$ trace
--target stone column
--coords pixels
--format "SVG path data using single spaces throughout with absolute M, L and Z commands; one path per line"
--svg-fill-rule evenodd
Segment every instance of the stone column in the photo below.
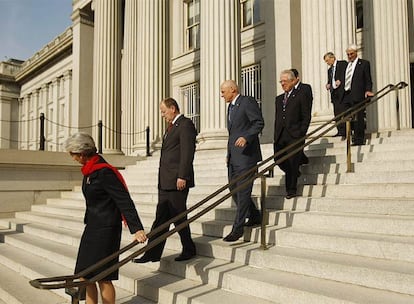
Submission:
M 152 145 L 161 141 L 162 135 L 165 129 L 165 124 L 161 117 L 159 110 L 159 105 L 160 101 L 169 95 L 168 75 L 169 67 L 169 53 L 168 0 L 150 0 L 130 1 L 126 0 L 126 4 L 131 10 L 126 9 L 126 19 L 131 20 L 125 24 L 125 53 L 124 55 L 125 65 L 128 61 L 130 64 L 124 74 L 126 82 L 132 84 L 124 93 L 129 99 L 123 101 L 130 105 L 125 105 L 125 109 L 132 109 L 132 112 L 128 113 L 129 126 L 134 128 L 128 132 L 134 132 L 133 144 L 134 146 L 134 153 L 144 154 L 146 144 L 145 129 L 148 125 L 151 131 L 150 144 Z M 133 26 L 134 21 L 139 26 Z
M 345 50 L 349 44 L 355 42 L 354 1 L 332 0 L 301 0 L 301 17 L 302 21 L 301 25 L 302 39 L 302 69 L 301 79 L 305 82 L 311 84 L 313 91 L 313 120 L 328 120 L 332 118 L 333 114 L 333 110 L 328 92 L 325 87 L 327 79 L 327 65 L 323 60 L 323 56 L 326 52 L 331 51 L 335 53 L 338 59 L 344 59 Z
M 94 43 L 93 84 L 93 124 L 96 125 L 100 119 L 104 124 L 103 135 L 103 152 L 109 154 L 121 154 L 120 143 L 120 138 L 121 124 L 120 120 L 121 76 L 121 39 L 122 35 L 121 30 L 121 15 L 122 0 L 93 0 L 93 7 L 95 12 Z M 94 136 L 97 140 L 97 128 L 95 128 Z
M 135 129 L 134 124 L 136 120 L 142 120 L 134 116 L 137 114 L 134 109 L 137 105 L 138 98 L 137 85 L 138 76 L 140 71 L 137 64 L 138 58 L 139 44 L 137 40 L 139 20 L 138 2 L 134 0 L 125 0 L 125 7 L 124 34 L 124 41 L 122 55 L 122 70 L 121 105 L 122 129 L 125 133 L 121 138 L 123 152 L 127 155 L 131 155 L 133 151 L 134 139 L 133 133 Z
M 226 102 L 221 98 L 220 85 L 224 80 L 232 79 L 240 84 L 241 74 L 240 27 L 240 0 L 210 0 L 208 1 L 200 1 L 201 48 L 200 49 L 200 110 L 201 122 L 200 133 L 198 137 L 200 149 L 211 149 L 226 146 L 228 133 L 226 125 L 227 121 L 226 116 Z
M 371 72 L 373 79 L 374 87 L 374 91 L 380 90 L 385 86 L 389 84 L 395 84 L 401 81 L 410 82 L 409 60 L 408 21 L 408 14 L 407 1 L 403 0 L 388 1 L 384 0 L 364 1 L 364 38 L 366 42 L 364 44 L 363 57 L 371 62 Z M 367 132 L 381 130 L 394 129 L 397 127 L 396 104 L 396 93 L 390 93 L 367 110 Z M 410 90 L 406 88 L 399 91 L 400 115 L 401 128 L 411 128 L 411 115 Z
M 72 100 L 70 104 L 70 115 L 68 118 L 69 125 L 76 127 L 82 127 L 81 131 L 91 133 L 92 129 L 84 127 L 93 125 L 92 119 L 93 81 L 93 51 L 94 31 L 93 14 L 89 6 L 83 9 L 76 9 L 72 14 L 73 49 L 72 82 Z M 70 133 L 76 132 L 76 129 L 71 129 Z

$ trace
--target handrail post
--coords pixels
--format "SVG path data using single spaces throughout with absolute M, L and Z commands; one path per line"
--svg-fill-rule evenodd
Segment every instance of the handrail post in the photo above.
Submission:
M 148 125 L 146 128 L 146 156 L 151 156 L 150 149 L 150 128 Z
M 103 125 L 102 120 L 99 120 L 98 125 L 98 153 L 101 154 L 102 154 L 102 142 L 103 132 L 102 128 L 103 130 Z
M 347 173 L 353 172 L 352 168 L 351 155 L 351 121 L 352 120 L 348 119 L 346 121 L 346 138 L 347 156 Z
M 399 90 L 395 90 L 396 94 L 396 115 L 397 121 L 396 119 L 397 123 L 397 130 L 400 130 L 400 112 L 399 114 L 400 110 L 399 97 Z
M 44 113 L 40 113 L 40 141 L 39 150 L 44 151 L 45 149 L 45 127 L 44 129 L 45 118 Z
M 267 217 L 266 210 L 266 206 L 265 202 L 266 196 L 266 176 L 262 175 L 261 178 L 261 196 L 260 200 L 261 210 L 261 249 L 264 250 L 269 249 L 267 248 L 266 239 L 266 222 L 265 222 Z

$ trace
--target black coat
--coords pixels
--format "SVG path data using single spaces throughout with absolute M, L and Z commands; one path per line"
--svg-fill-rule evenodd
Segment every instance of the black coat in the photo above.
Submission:
M 177 178 L 181 178 L 186 180 L 187 187 L 194 187 L 194 177 L 193 162 L 195 150 L 197 132 L 191 119 L 188 118 L 181 115 L 173 125 L 171 130 L 165 134 L 161 149 L 161 154 L 159 168 L 159 180 L 158 187 L 162 190 L 177 190 Z
M 344 93 L 345 78 L 345 74 L 348 63 L 346 61 L 342 60 L 336 60 L 336 65 L 334 79 L 336 80 L 340 80 L 340 84 L 337 88 L 333 89 L 332 86 L 332 71 L 333 67 L 331 66 L 328 70 L 328 79 L 327 83 L 331 85 L 330 94 L 331 92 L 331 102 L 335 103 L 340 102 L 342 101 Z
M 127 222 L 130 232 L 134 233 L 139 230 L 143 230 L 143 226 L 140 220 L 133 202 L 128 191 L 127 191 L 122 183 L 111 169 L 107 168 L 102 168 L 91 173 L 90 175 L 83 177 L 82 190 L 86 200 L 86 210 L 84 219 L 84 223 L 91 227 L 97 228 L 121 225 L 121 213 L 123 214 Z M 100 162 L 106 162 L 101 156 Z
M 370 65 L 369 61 L 362 59 L 358 58 L 352 78 L 351 85 L 351 92 L 350 92 L 353 104 L 363 101 L 365 98 L 365 93 L 368 91 L 372 91 L 372 85 L 373 87 L 370 69 Z
M 274 136 L 274 143 L 278 143 L 277 142 L 284 127 L 292 138 L 298 139 L 306 135 L 311 119 L 312 100 L 313 101 L 311 86 L 301 83 L 298 88 L 293 90 L 289 96 L 287 102 L 285 109 L 283 109 L 283 105 L 284 93 L 276 97 L 275 102 L 275 113 Z

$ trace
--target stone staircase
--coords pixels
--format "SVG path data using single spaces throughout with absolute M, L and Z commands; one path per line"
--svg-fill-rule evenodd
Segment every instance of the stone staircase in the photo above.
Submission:
M 291 200 L 284 199 L 284 176 L 277 168 L 274 178 L 268 178 L 266 202 L 269 213 L 266 237 L 270 247 L 266 250 L 260 249 L 260 228 L 246 229 L 244 239 L 234 243 L 225 243 L 220 239 L 230 232 L 235 210 L 230 199 L 190 225 L 198 253 L 197 258 L 184 262 L 175 262 L 174 258 L 182 248 L 177 235 L 169 237 L 162 260 L 158 263 L 138 264 L 129 263 L 120 269 L 120 280 L 115 282 L 117 289 L 117 303 L 195 303 L 199 304 L 218 303 L 258 304 L 271 303 L 314 304 L 351 303 L 381 303 L 385 304 L 414 303 L 414 152 L 414 130 L 373 133 L 366 146 L 351 147 L 355 173 L 346 173 L 345 143 L 336 138 L 323 138 L 312 144 L 306 151 L 311 163 L 303 167 L 299 183 L 302 196 Z M 84 203 L 80 188 L 76 187 L 74 191 L 62 192 L 60 198 L 48 199 L 47 205 L 34 205 L 31 211 L 16 213 L 15 218 L 0 220 L 2 242 L 0 246 L 0 303 L 67 303 L 71 300 L 62 290 L 48 291 L 35 289 L 28 284 L 28 280 L 41 277 L 72 274 L 83 224 Z M 159 155 L 128 167 L 123 171 L 141 218 L 148 230 L 153 221 L 157 199 L 157 175 Z M 190 190 L 188 205 L 193 205 L 227 182 L 224 150 L 198 151 L 195 159 L 196 187 Z M 264 157 L 272 155 L 272 145 L 263 145 Z M 260 194 L 260 181 L 256 181 L 253 192 L 257 200 Z M 123 245 L 129 244 L 131 236 L 124 230 Z

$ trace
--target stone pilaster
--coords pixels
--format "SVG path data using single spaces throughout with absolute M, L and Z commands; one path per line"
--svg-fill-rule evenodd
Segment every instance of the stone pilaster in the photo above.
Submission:
M 94 32 L 93 13 L 89 5 L 82 9 L 75 9 L 72 14 L 73 49 L 72 76 L 72 100 L 70 104 L 70 115 L 68 118 L 68 124 L 74 127 L 82 127 L 81 131 L 91 133 L 92 129 L 84 127 L 93 125 L 92 105 L 93 95 L 93 56 Z M 69 131 L 76 132 L 76 128 Z
M 161 141 L 162 135 L 164 131 L 165 125 L 159 111 L 159 105 L 160 101 L 169 95 L 169 84 L 168 80 L 169 60 L 169 48 L 168 5 L 169 1 L 165 0 L 141 0 L 139 1 L 126 1 L 126 6 L 131 7 L 131 11 L 126 10 L 126 17 L 131 21 L 125 24 L 125 51 L 124 58 L 125 62 L 134 62 L 136 65 L 128 67 L 129 71 L 125 71 L 126 78 L 125 81 L 132 84 L 124 94 L 130 97 L 130 100 L 125 100 L 124 103 L 130 103 L 129 107 L 132 111 L 128 119 L 130 126 L 133 121 L 133 134 L 134 153 L 144 154 L 146 144 L 145 129 L 148 125 L 151 131 L 150 144 L 152 145 Z M 130 22 L 138 22 L 137 28 Z
M 228 133 L 226 127 L 226 102 L 221 98 L 220 85 L 224 80 L 232 79 L 240 84 L 241 72 L 240 29 L 240 0 L 210 0 L 208 1 L 200 1 L 201 46 L 200 53 L 200 101 L 201 129 L 198 138 L 200 145 L 200 149 L 210 149 L 226 146 Z
M 389 84 L 395 84 L 401 81 L 410 82 L 409 60 L 408 21 L 408 14 L 407 1 L 401 0 L 390 1 L 382 0 L 370 0 L 364 2 L 364 42 L 363 58 L 370 60 L 374 86 L 374 91 L 380 90 L 385 86 Z M 396 93 L 390 93 L 376 104 L 370 107 L 367 112 L 367 130 L 371 131 L 393 129 L 397 128 Z M 411 115 L 410 90 L 407 88 L 398 92 L 400 107 L 400 120 L 401 128 L 411 128 Z
M 95 12 L 94 41 L 93 83 L 93 124 L 96 125 L 100 119 L 104 125 L 102 149 L 104 153 L 121 154 L 121 148 L 120 135 L 121 127 L 120 115 L 121 95 L 121 39 L 122 35 L 121 30 L 121 16 L 122 0 L 93 0 L 93 8 Z M 97 127 L 93 135 L 97 138 Z
M 326 120 L 331 119 L 333 115 L 333 111 L 328 92 L 325 87 L 327 76 L 327 65 L 323 60 L 323 56 L 326 52 L 331 51 L 335 53 L 338 59 L 343 59 L 347 46 L 355 41 L 354 1 L 332 0 L 303 0 L 301 3 L 301 15 L 302 21 L 301 25 L 302 39 L 302 72 L 301 79 L 305 82 L 311 84 L 313 91 L 313 106 L 312 111 L 314 118 Z

